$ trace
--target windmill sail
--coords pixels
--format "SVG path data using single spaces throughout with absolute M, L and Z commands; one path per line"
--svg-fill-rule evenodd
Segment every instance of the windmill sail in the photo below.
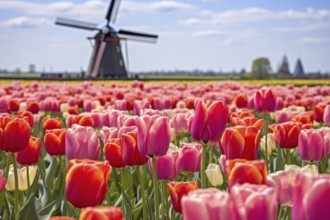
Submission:
M 94 31 L 94 30 L 98 30 L 97 25 L 97 24 L 89 22 L 80 21 L 66 18 L 58 17 L 55 22 L 56 25 L 60 25 L 70 27 L 82 29 Z

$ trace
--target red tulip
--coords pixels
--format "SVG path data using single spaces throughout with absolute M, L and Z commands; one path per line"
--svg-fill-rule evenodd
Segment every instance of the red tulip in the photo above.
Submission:
M 292 118 L 292 121 L 295 122 L 301 122 L 303 124 L 312 124 L 314 120 L 314 112 L 310 111 L 306 111 L 308 112 L 304 112 L 297 115 Z
M 31 112 L 33 114 L 37 114 L 39 111 L 40 107 L 38 102 L 36 101 L 28 101 L 27 104 L 27 110 Z
M 3 176 L 2 170 L 0 170 L 0 194 L 2 192 L 5 187 L 6 183 L 7 183 L 7 179 Z
M 100 205 L 103 201 L 107 190 L 108 180 L 109 176 L 111 172 L 111 168 L 107 160 L 103 162 L 90 160 L 70 160 L 68 164 L 68 168 L 66 178 L 66 196 L 68 200 L 77 208 L 81 208 Z
M 236 95 L 235 101 L 235 105 L 239 108 L 246 108 L 248 103 L 248 96 L 246 95 L 238 95 L 237 97 Z
M 302 129 L 302 124 L 299 122 L 286 122 L 282 123 L 275 125 L 274 134 L 276 142 L 278 143 L 281 148 L 294 148 L 298 146 L 298 139 L 300 132 Z
M 255 160 L 257 156 L 261 133 L 260 130 L 255 127 L 251 126 L 247 127 L 241 126 L 232 127 L 226 128 L 224 132 L 220 142 L 220 146 L 222 153 L 226 155 L 227 159 L 240 159 Z
M 251 126 L 255 127 L 259 130 L 263 129 L 264 121 L 263 119 L 259 119 L 254 117 L 246 117 L 242 119 L 237 118 L 232 116 L 230 120 L 233 126 L 238 126 L 236 125 L 245 126 Z
M 236 112 L 232 112 L 230 115 L 230 121 L 232 121 L 232 118 L 236 118 L 243 119 L 247 117 L 254 117 L 255 115 L 253 110 L 247 109 L 243 109 L 241 110 Z
M 47 130 L 44 137 L 44 142 L 45 148 L 48 154 L 52 156 L 57 156 L 64 155 L 65 153 L 65 143 L 66 129 L 50 129 L 52 130 Z
M 41 142 L 40 138 L 38 138 L 31 136 L 27 145 L 23 150 L 16 153 L 16 161 L 20 164 L 26 166 L 32 165 L 36 163 L 37 163 L 38 159 L 40 154 Z
M 253 184 L 266 184 L 267 182 L 267 166 L 264 160 L 258 160 L 250 161 L 242 159 L 235 159 L 233 160 L 227 160 L 226 163 L 226 172 L 228 176 L 228 185 L 229 189 L 236 184 L 250 183 Z
M 190 130 L 191 135 L 194 139 L 198 141 L 202 141 L 205 143 L 210 142 L 215 142 L 219 141 L 226 126 L 228 119 L 228 110 L 227 106 L 223 103 L 218 101 L 213 102 L 207 101 L 200 101 L 197 105 L 195 115 L 192 122 Z
M 14 153 L 22 150 L 26 147 L 29 141 L 31 130 L 29 123 L 25 120 L 21 118 L 4 116 L 0 118 L 1 129 L 0 130 L 0 136 L 2 140 L 1 143 L 1 148 L 3 151 L 10 152 Z
M 104 147 L 104 153 L 106 160 L 108 160 L 111 166 L 117 168 L 125 167 L 126 166 L 125 162 L 122 157 L 121 152 L 120 138 L 116 138 L 114 139 L 108 139 L 108 140 Z
M 88 126 L 93 127 L 94 125 L 94 121 L 92 117 L 87 115 L 69 115 L 69 117 L 67 119 L 67 123 L 68 127 L 70 127 L 74 124 L 77 124 L 83 126 Z
M 17 112 L 19 109 L 20 101 L 16 99 L 10 99 L 9 104 L 10 111 L 15 112 Z
M 272 112 L 275 110 L 276 106 L 276 102 L 277 98 L 273 91 L 269 89 L 262 89 L 257 91 L 255 96 L 254 103 L 256 109 L 260 112 Z
M 62 122 L 60 118 L 43 118 L 42 123 L 42 127 L 44 132 L 49 129 L 49 130 L 52 129 L 61 129 L 62 127 Z
M 119 208 L 108 206 L 101 206 L 97 207 L 91 207 L 83 208 L 81 211 L 80 215 L 79 220 L 123 220 L 122 210 Z
M 33 114 L 29 111 L 20 111 L 16 114 L 19 116 L 25 119 L 26 121 L 27 119 L 27 121 L 31 127 L 33 126 L 34 122 L 34 118 Z
M 318 122 L 323 122 L 323 118 L 324 112 L 326 105 L 316 105 L 314 108 L 314 120 Z
M 138 149 L 137 143 L 137 129 L 134 125 L 133 127 L 124 127 L 119 130 L 121 149 L 121 155 L 126 164 L 130 166 L 142 165 L 146 163 L 148 161 L 148 157 L 145 156 L 140 153 Z
M 173 207 L 175 211 L 181 213 L 182 211 L 181 201 L 182 197 L 186 195 L 191 191 L 198 189 L 198 184 L 196 181 L 192 181 L 190 182 L 170 182 L 167 184 L 171 199 Z

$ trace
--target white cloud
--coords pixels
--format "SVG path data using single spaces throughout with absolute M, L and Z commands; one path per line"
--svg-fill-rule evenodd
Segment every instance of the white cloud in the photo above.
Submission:
M 301 44 L 315 44 L 324 43 L 328 43 L 330 42 L 330 38 L 316 38 L 304 37 L 306 38 L 302 38 L 296 41 L 296 43 Z
M 321 20 L 330 19 L 330 10 L 316 10 L 312 8 L 308 8 L 304 11 L 289 10 L 281 11 L 272 11 L 264 8 L 254 7 L 240 9 L 230 10 L 218 13 L 211 11 L 201 11 L 200 15 L 205 17 L 203 20 L 199 19 L 199 24 L 208 23 L 214 25 L 231 25 L 240 24 L 248 22 L 255 22 L 267 20 L 292 19 L 304 19 Z M 188 21 L 197 20 L 199 18 L 190 18 L 180 22 L 182 24 L 188 26 L 196 25 L 195 24 Z
M 271 31 L 276 32 L 307 32 L 321 30 L 330 29 L 330 24 L 327 22 L 326 22 L 320 21 L 322 22 L 318 22 L 309 24 L 303 24 L 298 26 L 286 27 L 275 28 L 271 29 Z
M 214 37 L 223 36 L 224 34 L 223 32 L 216 30 L 200 30 L 202 31 L 197 31 L 192 33 L 192 37 Z
M 53 23 L 49 20 L 45 18 L 37 18 L 29 17 L 21 16 L 23 17 L 18 17 L 9 19 L 3 22 L 4 25 L 8 27 L 19 27 L 26 28 L 33 27 L 48 26 L 52 24 Z
M 99 0 L 87 0 L 81 3 L 73 3 L 69 1 L 62 1 L 50 3 L 36 3 L 29 1 L 20 1 L 4 0 L 0 2 L 0 9 L 11 10 L 16 10 L 32 15 L 37 15 L 50 16 L 59 15 L 64 16 L 69 15 L 92 16 L 105 14 L 108 7 L 108 2 Z M 147 12 L 169 12 L 195 9 L 196 7 L 193 5 L 176 1 L 157 1 L 149 3 L 145 3 L 132 1 L 123 1 L 120 10 L 123 12 L 138 12 L 142 11 Z

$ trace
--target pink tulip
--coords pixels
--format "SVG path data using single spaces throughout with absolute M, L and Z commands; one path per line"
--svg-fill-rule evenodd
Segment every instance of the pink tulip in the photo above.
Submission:
M 296 179 L 295 184 L 293 190 L 293 196 L 292 219 L 295 220 L 328 220 L 330 215 L 329 203 L 330 193 L 330 178 L 328 175 L 314 176 L 308 174 L 298 173 Z
M 200 170 L 201 163 L 202 149 L 202 145 L 198 143 L 186 143 L 182 142 L 181 141 L 180 146 L 182 150 L 181 167 L 181 168 L 183 171 L 190 172 L 199 172 Z
M 208 189 L 198 189 L 191 192 L 186 196 L 183 197 L 181 201 L 182 209 L 183 220 L 195 220 L 199 219 L 204 220 L 230 220 L 234 219 L 232 215 L 232 204 L 230 196 L 227 192 L 218 190 L 214 188 L 210 188 Z
M 277 97 L 276 96 L 271 89 L 262 89 L 257 91 L 255 96 L 254 103 L 256 109 L 260 112 L 272 112 L 275 110 L 276 106 Z
M 41 101 L 40 106 L 40 110 L 47 112 L 59 112 L 60 110 L 60 105 L 57 99 L 50 97 L 48 98 L 44 99 L 46 100 Z
M 179 173 L 181 166 L 181 159 L 182 155 L 180 151 L 179 151 L 174 145 L 172 149 L 170 148 L 166 154 L 156 158 L 157 178 L 161 180 L 168 180 L 175 179 L 179 174 Z M 148 163 L 151 174 L 153 170 L 154 169 L 152 165 L 152 159 L 150 158 Z
M 273 220 L 277 220 L 277 210 L 278 206 L 276 189 L 263 185 L 255 185 L 246 183 L 242 185 L 236 185 L 231 188 L 231 197 L 233 202 L 234 210 L 234 215 L 236 220 L 246 220 L 244 219 L 250 220 L 254 219 Z
M 118 116 L 124 114 L 126 114 L 127 116 L 128 112 L 127 111 L 123 111 L 115 110 L 111 109 L 113 110 L 110 110 L 103 112 L 103 120 L 104 126 L 113 127 L 118 127 Z
M 6 183 L 7 183 L 7 179 L 3 176 L 2 170 L 0 170 L 0 194 L 2 192 L 5 187 Z
M 138 135 L 138 148 L 141 153 L 146 156 L 160 156 L 164 155 L 168 151 L 170 143 L 170 136 L 171 138 L 170 129 L 170 125 L 168 117 L 153 115 L 155 116 L 149 116 L 145 115 L 137 119 Z
M 147 108 L 151 108 L 151 106 L 149 102 L 148 101 L 136 100 L 135 99 L 133 107 L 133 111 L 134 115 L 139 116 L 140 116 L 141 109 L 142 110 Z
M 122 114 L 123 115 L 119 115 L 117 119 L 117 126 L 120 128 L 126 126 L 126 127 L 135 126 L 137 125 L 137 120 L 138 116 L 134 116 Z
M 267 178 L 267 185 L 273 186 L 275 187 L 277 191 L 279 204 L 283 205 L 284 206 L 292 206 L 292 204 L 293 188 L 296 182 L 296 178 L 297 174 L 302 172 L 307 173 L 314 175 L 318 175 L 317 167 L 314 165 L 307 165 L 304 167 L 299 167 L 295 165 L 286 165 L 285 170 L 281 170 L 274 173 L 269 174 Z
M 155 97 L 153 100 L 153 105 L 154 109 L 159 110 L 168 109 L 172 108 L 172 103 L 170 98 L 162 97 Z
M 100 136 L 104 144 L 105 143 L 106 143 L 108 139 L 112 139 L 120 137 L 118 135 L 118 128 L 114 127 L 107 127 L 103 126 L 101 132 L 100 131 Z
M 103 125 L 103 118 L 100 112 L 92 112 L 88 115 L 93 119 L 94 122 L 93 127 L 95 128 L 102 127 Z
M 326 105 L 328 106 L 325 106 L 323 116 L 323 122 L 326 124 L 330 124 L 330 105 Z
M 203 141 L 204 143 L 213 142 L 217 142 L 219 141 L 226 126 L 228 119 L 228 110 L 227 106 L 223 103 L 218 101 L 213 102 L 207 101 L 200 101 L 197 105 L 195 115 L 192 122 L 190 130 L 191 135 L 195 140 L 199 141 Z
M 174 129 L 176 134 L 178 135 L 184 132 L 187 132 L 188 130 L 188 125 L 189 115 L 185 113 L 177 113 L 179 114 L 175 114 L 171 121 L 172 126 Z
M 302 130 L 299 135 L 298 144 L 298 149 L 301 159 L 305 160 L 314 161 L 318 161 L 322 160 L 325 156 L 327 156 L 330 151 L 330 129 L 328 128 L 323 128 L 319 129 L 316 129 Z
M 84 100 L 83 103 L 83 108 L 85 112 L 91 112 L 92 110 L 93 108 L 94 110 L 95 105 L 93 101 L 91 100 Z
M 72 159 L 86 159 L 97 160 L 100 150 L 100 143 L 98 137 L 98 133 L 91 127 L 86 127 L 75 124 L 74 123 L 71 128 L 67 129 L 65 140 L 66 152 L 66 154 L 69 160 Z

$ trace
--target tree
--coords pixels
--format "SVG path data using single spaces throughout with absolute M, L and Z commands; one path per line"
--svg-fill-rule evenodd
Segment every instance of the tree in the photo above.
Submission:
M 265 79 L 269 78 L 269 74 L 271 73 L 271 67 L 269 59 L 264 57 L 260 57 L 260 58 L 255 59 L 252 64 L 252 66 L 251 77 L 254 79 Z

